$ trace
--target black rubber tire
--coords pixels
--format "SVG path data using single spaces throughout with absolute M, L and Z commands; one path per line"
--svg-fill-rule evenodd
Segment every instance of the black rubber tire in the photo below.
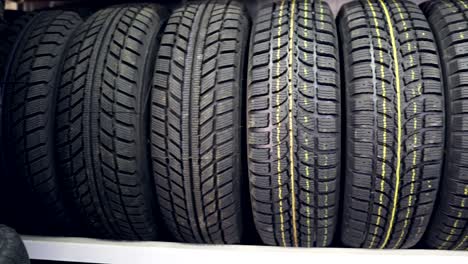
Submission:
M 54 122 L 56 91 L 58 84 L 57 76 L 61 71 L 64 51 L 66 50 L 69 38 L 75 29 L 82 21 L 76 13 L 59 11 L 46 11 L 36 14 L 23 29 L 12 48 L 11 60 L 6 68 L 3 124 L 4 134 L 4 143 L 9 177 L 17 179 L 20 185 L 16 191 L 21 194 L 21 199 L 26 207 L 21 210 L 26 214 L 25 219 L 34 219 L 34 223 L 30 223 L 32 232 L 51 234 L 67 234 L 73 226 L 72 213 L 67 208 L 60 185 L 60 177 L 56 172 L 54 146 Z
M 12 229 L 4 225 L 0 225 L 0 263 L 5 264 L 28 264 L 30 263 L 28 255 L 25 247 L 19 235 Z
M 244 62 L 250 26 L 244 6 L 237 1 L 215 1 L 191 2 L 184 6 L 175 10 L 170 18 L 161 42 L 154 82 L 152 108 L 152 152 L 158 199 L 166 225 L 177 240 L 192 243 L 231 244 L 240 242 L 242 237 L 241 188 L 242 164 L 241 166 L 242 106 L 244 79 Z
M 303 247 L 324 247 L 330 245 L 334 236 L 338 216 L 340 160 L 341 150 L 341 110 L 338 41 L 337 33 L 332 13 L 327 3 L 320 0 L 288 0 L 261 4 L 256 14 L 251 41 L 248 80 L 247 118 L 248 134 L 248 162 L 250 178 L 252 209 L 257 230 L 264 243 L 271 245 Z
M 0 0 L 0 23 L 4 23 L 5 21 L 4 17 L 5 5 L 4 0 Z
M 7 21 L 7 25 L 4 29 L 0 31 L 0 82 L 1 96 L 3 96 L 5 82 L 4 80 L 6 72 L 5 71 L 12 59 L 11 55 L 15 53 L 15 52 L 11 50 L 15 47 L 15 43 L 22 31 L 28 24 L 35 15 L 35 13 L 30 13 L 22 14 L 15 15 L 11 14 L 12 19 Z M 13 12 L 7 12 L 6 15 L 10 14 Z
M 437 194 L 443 159 L 445 119 L 444 112 L 443 87 L 438 54 L 433 35 L 427 21 L 422 12 L 415 4 L 404 0 L 388 1 L 369 1 L 364 0 L 344 5 L 338 18 L 340 35 L 343 49 L 346 116 L 347 150 L 345 156 L 346 161 L 344 202 L 341 238 L 345 245 L 355 247 L 378 248 L 409 248 L 414 246 L 421 238 L 428 224 Z
M 433 215 L 425 240 L 426 244 L 433 248 L 468 250 L 468 139 L 468 129 L 465 124 L 468 120 L 468 101 L 467 96 L 468 74 L 466 70 L 468 66 L 468 0 L 446 0 L 444 1 L 432 1 L 425 5 L 425 11 L 434 32 L 439 48 L 446 90 L 447 132 L 447 143 L 444 173 L 441 183 L 441 189 L 436 209 Z
M 150 91 L 158 43 L 159 30 L 165 19 L 166 11 L 157 4 L 131 4 L 106 8 L 94 14 L 76 31 L 67 54 L 58 97 L 57 110 L 56 145 L 60 164 L 69 196 L 79 211 L 81 220 L 88 228 L 90 235 L 105 238 L 129 240 L 153 240 L 157 236 L 154 188 L 149 151 L 149 111 Z
M 20 14 L 15 13 L 14 15 L 10 14 L 13 12 L 9 11 L 4 14 L 7 22 L 6 26 L 0 30 L 0 117 L 3 117 L 3 100 L 5 89 L 5 80 L 4 80 L 6 73 L 5 71 L 9 64 L 13 59 L 11 55 L 16 53 L 13 49 L 17 40 L 24 28 L 25 28 L 35 15 L 34 13 Z M 10 202 L 14 196 L 15 188 L 12 188 L 14 181 L 12 177 L 8 177 L 9 173 L 6 171 L 5 152 L 0 150 L 0 211 L 7 212 L 14 212 L 18 204 Z M 4 223 L 16 223 L 20 221 L 15 220 L 13 214 L 7 214 L 2 216 L 0 220 Z M 3 144 L 3 124 L 0 120 L 0 149 L 4 149 Z

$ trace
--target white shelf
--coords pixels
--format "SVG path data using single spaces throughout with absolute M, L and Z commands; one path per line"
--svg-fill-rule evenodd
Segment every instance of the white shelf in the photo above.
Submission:
M 255 246 L 222 246 L 192 245 L 176 243 L 154 242 L 119 242 L 81 238 L 59 238 L 22 236 L 31 259 L 92 263 L 104 263 L 127 264 L 148 263 L 219 264 L 272 264 L 276 263 L 287 264 L 305 263 L 310 264 L 317 263 L 324 264 L 343 263 L 350 264 L 354 263 L 359 264 L 370 262 L 377 264 L 402 264 L 406 263 L 421 264 L 435 264 L 468 263 L 468 252 L 458 251 L 412 250 L 379 250 L 357 249 L 323 248 L 310 249 Z

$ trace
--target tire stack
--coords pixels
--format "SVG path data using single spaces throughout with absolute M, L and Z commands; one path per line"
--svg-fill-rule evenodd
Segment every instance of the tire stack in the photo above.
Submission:
M 322 0 L 279 0 L 259 2 L 251 13 L 242 1 L 205 0 L 188 2 L 172 10 L 158 4 L 127 4 L 107 7 L 83 19 L 77 12 L 56 10 L 10 15 L 0 33 L 1 132 L 0 209 L 0 220 L 25 233 L 44 235 L 84 236 L 118 240 L 160 240 L 213 244 L 259 243 L 273 246 L 300 247 L 414 248 L 419 247 L 460 250 L 468 250 L 468 30 L 468 0 L 430 1 L 419 6 L 408 0 L 360 0 L 344 4 L 335 18 L 328 3 Z

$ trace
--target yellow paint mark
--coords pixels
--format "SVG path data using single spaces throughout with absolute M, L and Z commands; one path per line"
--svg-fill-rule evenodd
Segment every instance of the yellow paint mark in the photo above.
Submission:
M 378 39 L 377 40 L 377 44 L 379 48 L 379 53 L 380 73 L 381 79 L 384 80 L 385 78 L 385 71 L 383 65 L 384 64 L 382 46 L 381 35 L 379 26 L 379 22 L 377 18 L 377 14 L 371 0 L 368 1 L 372 14 Z M 385 98 L 382 102 L 383 114 L 383 151 L 383 160 L 387 160 L 387 111 L 386 100 Z M 379 206 L 377 213 L 377 218 L 373 236 L 370 244 L 368 248 L 373 248 L 375 244 L 377 236 L 379 226 L 381 222 L 382 216 L 382 206 Z M 385 188 L 385 183 L 382 179 L 380 186 L 379 203 L 383 205 L 383 201 L 384 197 L 383 195 Z M 386 92 L 386 83 L 383 81 L 381 81 L 382 91 L 382 97 L 386 98 L 387 93 Z M 386 171 L 385 162 L 382 162 L 381 171 L 382 178 L 385 178 L 386 176 Z
M 321 29 L 324 29 L 325 25 L 323 21 L 324 21 L 324 12 L 322 0 L 320 0 L 319 3 L 319 9 L 321 24 Z
M 457 219 L 451 229 L 449 234 L 445 239 L 444 243 L 442 244 L 441 244 L 440 248 L 445 248 L 448 243 L 449 243 L 451 238 L 455 235 L 455 229 L 458 228 L 459 222 L 463 215 L 461 209 L 457 214 Z M 461 242 L 457 245 L 456 245 L 454 249 L 456 250 L 460 249 L 467 239 L 468 236 L 465 236 Z M 464 197 L 461 202 L 460 206 L 461 208 L 465 208 L 466 198 Z M 467 196 L 468 194 L 468 186 L 465 186 L 464 191 L 464 195 Z
M 306 165 L 306 190 L 307 188 L 306 197 L 306 210 L 307 218 L 306 222 L 307 226 L 307 247 L 311 247 L 311 220 L 310 222 L 311 217 L 310 202 L 311 204 L 310 187 L 310 172 L 309 167 L 310 166 Z M 304 2 L 304 35 L 307 39 L 308 35 L 308 28 L 307 30 L 308 22 L 308 1 L 306 0 Z M 309 154 L 307 150 L 305 152 L 305 161 L 308 162 L 309 160 Z M 306 77 L 308 74 L 308 69 L 304 65 L 303 70 Z M 306 49 L 308 48 L 308 41 L 304 40 L 303 42 Z M 304 55 L 305 60 L 308 61 L 308 53 L 306 51 Z M 304 80 L 304 87 L 305 93 L 307 90 L 307 84 Z M 306 136 L 305 141 L 306 146 L 308 146 L 308 139 Z M 305 119 L 305 123 L 308 123 L 308 117 L 306 114 Z M 308 105 L 308 100 L 305 96 L 305 105 Z
M 403 239 L 407 232 L 406 231 L 409 225 L 410 214 L 411 212 L 411 208 L 413 205 L 413 196 L 415 192 L 416 173 L 417 157 L 417 152 L 416 148 L 418 143 L 418 138 L 415 132 L 413 143 L 413 156 L 411 173 L 411 177 L 410 192 L 408 200 L 408 206 L 406 212 L 403 228 L 398 240 L 394 247 L 394 248 L 398 248 L 403 240 Z M 413 115 L 414 113 L 413 122 L 413 130 L 415 131 L 417 130 L 418 122 L 416 115 L 417 115 L 418 107 L 416 101 L 413 104 Z M 417 96 L 415 92 L 413 92 L 413 96 Z
M 413 158 L 412 163 L 410 192 L 408 200 L 408 206 L 406 212 L 403 229 L 399 237 L 397 242 L 393 248 L 398 248 L 402 242 L 406 234 L 406 229 L 408 228 L 410 215 L 411 213 L 411 208 L 413 204 L 413 196 L 415 192 L 415 184 L 417 173 L 416 174 L 417 156 L 417 150 L 415 149 L 413 151 Z M 413 104 L 413 115 L 414 113 L 413 122 L 413 128 L 415 132 L 417 130 L 418 122 L 416 115 L 417 115 L 418 107 L 416 101 Z M 393 1 L 397 8 L 400 17 L 403 21 L 404 29 L 406 31 L 408 30 L 404 18 L 403 13 L 400 6 L 398 2 L 394 0 Z M 417 92 L 413 91 L 413 97 L 419 96 L 421 93 L 421 88 L 422 84 L 418 82 Z M 417 147 L 418 142 L 418 138 L 415 133 L 413 141 L 413 148 Z M 414 69 L 411 69 L 411 78 L 413 82 L 416 78 L 416 75 Z M 410 67 L 414 67 L 414 56 L 410 54 Z M 411 52 L 412 47 L 409 41 L 407 46 L 408 52 Z M 409 34 L 410 33 L 406 32 L 406 39 L 409 39 Z
M 323 247 L 327 246 L 328 238 L 328 194 L 327 195 L 326 193 L 324 200 L 325 211 L 324 213 L 325 223 L 324 232 Z M 322 0 L 320 0 L 319 3 L 319 10 L 321 23 L 321 27 L 323 30 L 325 25 L 324 22 L 324 11 L 323 4 Z M 325 192 L 328 193 L 329 187 L 327 182 L 325 182 Z M 325 166 L 328 166 L 328 156 L 325 156 Z
M 394 69 L 396 81 L 397 113 L 397 151 L 396 162 L 397 160 L 396 170 L 395 181 L 396 179 L 395 190 L 393 200 L 389 226 L 386 233 L 384 241 L 380 247 L 381 248 L 385 248 L 389 240 L 392 233 L 395 219 L 400 185 L 401 161 L 401 156 L 402 148 L 401 144 L 402 138 L 402 122 L 401 99 L 401 89 L 399 67 L 399 61 L 396 41 L 392 19 L 389 12 L 388 8 L 383 0 L 379 0 L 383 10 L 389 29 L 392 48 L 393 55 Z
M 468 4 L 466 3 L 464 2 L 466 1 L 460 0 L 458 1 L 462 4 L 460 5 L 464 5 L 463 6 L 466 10 L 468 8 Z
M 325 247 L 327 246 L 328 238 L 328 195 L 329 187 L 328 182 L 325 182 L 325 195 L 324 202 L 325 208 L 324 217 L 325 221 L 324 234 L 323 247 Z M 328 166 L 328 157 L 329 156 L 325 155 L 325 162 L 324 166 Z M 328 178 L 326 175 L 325 179 L 327 180 Z
M 293 49 L 293 39 L 295 26 L 294 25 L 295 19 L 294 21 L 295 15 L 296 1 L 292 0 L 291 5 L 290 13 L 289 36 L 289 49 L 288 53 L 289 61 L 288 66 L 289 78 L 288 82 L 289 92 L 289 114 L 288 112 L 289 120 L 289 134 L 290 142 L 289 146 L 290 160 L 290 173 L 291 195 L 291 201 L 293 236 L 294 247 L 298 247 L 297 225 L 296 218 L 295 183 L 295 178 L 294 143 L 293 118 L 293 85 L 292 81 L 293 77 L 293 58 L 294 54 Z
M 280 226 L 281 238 L 283 246 L 286 246 L 286 241 L 285 236 L 283 204 L 282 200 L 283 198 L 282 192 L 281 159 L 281 142 L 280 133 L 281 129 L 280 122 L 280 93 L 281 87 L 279 75 L 280 75 L 280 69 L 281 65 L 280 63 L 281 53 L 280 46 L 281 48 L 282 20 L 284 9 L 285 1 L 283 0 L 281 3 L 279 13 L 278 27 L 277 38 L 278 36 L 277 45 L 278 49 L 277 51 L 276 58 L 278 61 L 276 67 L 276 75 L 278 76 L 276 82 L 277 90 L 276 103 L 278 107 L 276 111 L 277 127 L 277 156 L 278 162 L 277 166 L 278 174 L 278 187 L 279 185 L 278 194 L 279 203 L 280 219 Z
M 306 191 L 307 189 L 306 196 L 306 204 L 307 202 L 306 209 L 307 218 L 306 223 L 308 228 L 307 229 L 307 247 L 311 247 L 311 227 L 310 229 L 311 224 L 310 217 L 311 213 L 310 206 L 311 199 L 309 191 L 310 193 L 310 179 L 309 181 L 310 174 L 310 170 L 308 165 L 307 164 L 305 168 L 306 176 Z M 307 149 L 305 152 L 305 161 L 308 162 L 309 160 L 309 155 Z M 308 138 L 305 138 L 305 145 L 308 146 Z
M 307 93 L 308 87 L 307 88 L 307 83 L 304 81 L 303 85 L 303 89 L 304 93 Z M 308 72 L 307 67 L 303 67 L 304 76 L 306 77 L 308 76 Z M 307 97 L 305 97 L 304 100 L 304 104 L 307 106 L 309 102 L 308 101 Z M 307 53 L 304 53 L 304 56 L 306 61 L 308 60 L 308 56 Z M 304 41 L 305 47 L 307 47 L 307 41 Z M 304 31 L 307 32 L 307 29 Z M 306 20 L 307 22 L 307 19 Z
M 455 229 L 459 228 L 460 220 L 460 218 L 461 220 L 463 215 L 461 209 L 457 214 L 457 218 L 454 222 L 454 223 L 450 231 L 448 236 L 445 239 L 444 244 L 443 242 L 440 246 L 440 248 L 445 248 L 447 244 L 448 244 L 455 234 Z M 465 208 L 465 202 L 466 198 L 463 198 L 460 206 L 463 208 Z M 461 246 L 464 242 L 465 238 L 464 238 L 459 245 L 458 245 L 454 248 L 456 249 Z
M 461 248 L 467 240 L 468 238 L 468 237 L 466 234 L 463 239 L 454 249 L 454 250 L 458 250 L 461 249 Z
M 448 2 L 444 2 L 446 7 L 451 9 L 453 14 L 458 12 L 458 8 L 456 7 L 454 3 Z M 464 1 L 460 0 L 459 2 L 466 8 L 468 8 L 468 6 Z M 464 36 L 463 32 L 459 32 L 461 33 L 458 35 L 460 38 L 461 39 L 465 39 L 465 34 Z M 460 28 L 458 29 L 462 29 L 464 28 Z
M 457 219 L 451 229 L 448 236 L 445 239 L 444 243 L 441 244 L 439 248 L 445 248 L 450 241 L 452 237 L 453 237 L 455 233 L 455 229 L 458 227 L 459 221 L 459 220 L 462 216 L 462 212 L 460 210 L 457 214 Z M 459 250 L 464 244 L 468 238 L 468 236 L 465 235 L 461 242 L 453 248 L 455 249 L 453 250 Z M 454 13 L 458 11 L 455 5 L 452 2 L 450 6 L 448 2 L 445 2 L 448 8 L 452 7 L 453 9 L 452 10 Z M 460 206 L 465 209 L 465 202 L 466 198 L 463 198 Z M 463 5 L 466 10 L 468 6 L 465 2 L 460 0 L 459 2 Z M 464 190 L 464 196 L 468 195 L 468 186 L 466 186 Z M 459 36 L 461 40 L 465 38 L 465 37 L 462 31 Z
M 444 5 L 445 4 L 447 8 L 453 8 L 451 9 L 452 13 L 454 13 L 458 12 L 457 8 L 456 7 L 453 3 L 444 1 Z

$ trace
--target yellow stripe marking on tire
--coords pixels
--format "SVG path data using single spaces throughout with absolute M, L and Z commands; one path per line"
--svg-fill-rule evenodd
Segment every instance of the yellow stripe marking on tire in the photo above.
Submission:
M 327 246 L 328 238 L 328 214 L 329 216 L 328 207 L 328 193 L 329 187 L 328 182 L 325 182 L 325 191 L 324 204 L 325 208 L 324 211 L 324 228 L 323 226 L 324 231 L 324 235 L 323 242 L 322 246 L 325 247 Z M 324 16 L 324 9 L 323 2 L 324 1 L 320 0 L 318 1 L 319 7 L 320 21 L 321 29 L 325 29 Z M 325 162 L 324 166 L 328 166 L 328 156 L 325 155 Z
M 416 149 L 413 149 L 413 156 L 411 174 L 411 178 L 410 191 L 408 201 L 408 206 L 406 210 L 406 213 L 404 222 L 404 226 L 396 244 L 395 244 L 394 248 L 398 248 L 402 242 L 406 234 L 406 229 L 408 228 L 411 211 L 411 207 L 414 201 L 413 196 L 415 192 L 415 185 L 417 173 L 416 172 L 417 158 L 418 158 Z M 393 0 L 393 1 L 397 8 L 401 19 L 402 20 L 406 38 L 406 40 L 409 40 L 409 36 L 407 24 L 404 18 L 400 5 L 397 1 Z M 416 132 L 418 124 L 417 116 L 418 107 L 416 102 L 413 102 L 413 115 L 414 113 L 413 122 L 413 128 Z M 419 96 L 421 92 L 421 83 L 419 83 L 417 91 L 412 91 L 413 97 Z M 418 142 L 418 138 L 415 133 L 413 141 L 413 147 L 416 148 Z M 411 80 L 415 81 L 416 78 L 414 69 L 411 69 Z M 414 60 L 413 55 L 410 55 L 410 67 L 414 67 Z M 412 47 L 409 41 L 407 49 L 409 53 L 412 51 Z
M 289 105 L 289 109 L 288 113 L 289 119 L 289 137 L 290 145 L 289 143 L 290 161 L 290 173 L 291 195 L 291 205 L 293 236 L 294 247 L 298 247 L 297 226 L 296 219 L 295 180 L 295 166 L 294 154 L 295 156 L 294 147 L 294 142 L 293 119 L 293 85 L 292 81 L 293 77 L 293 55 L 294 57 L 293 46 L 294 27 L 295 7 L 296 3 L 295 0 L 292 0 L 291 5 L 290 13 L 289 34 L 289 46 L 288 55 L 289 61 L 288 66 L 289 78 L 288 82 L 289 98 L 288 97 Z
M 310 166 L 306 165 L 306 190 L 307 188 L 306 195 L 306 210 L 307 218 L 306 222 L 307 226 L 307 247 L 311 247 L 311 223 L 310 218 L 311 214 L 310 205 L 311 200 L 310 193 L 310 181 L 309 177 L 310 177 L 309 167 Z M 308 36 L 308 28 L 307 30 L 308 22 L 308 1 L 304 0 L 304 35 L 306 39 Z M 309 155 L 308 150 L 305 150 L 305 161 L 308 162 L 309 160 Z M 303 70 L 305 77 L 309 74 L 306 66 L 304 66 Z M 307 92 L 308 87 L 306 82 L 304 81 L 303 85 L 304 87 L 304 92 Z M 309 48 L 308 47 L 308 40 L 303 41 L 305 49 Z M 304 56 L 305 61 L 308 61 L 308 53 L 305 51 Z M 305 105 L 308 105 L 308 100 L 306 96 L 304 100 L 305 101 Z M 309 119 L 305 115 L 305 124 L 307 124 Z M 307 136 L 304 143 L 308 146 L 308 141 Z M 308 135 L 304 132 L 306 136 Z
M 278 37 L 277 44 L 278 49 L 276 56 L 277 61 L 276 70 L 277 79 L 276 82 L 277 91 L 276 100 L 277 108 L 276 112 L 277 128 L 277 157 L 278 161 L 277 165 L 278 177 L 277 181 L 279 187 L 278 188 L 279 209 L 280 213 L 280 226 L 281 238 L 283 246 L 286 246 L 286 241 L 285 236 L 283 204 L 282 200 L 283 198 L 282 192 L 281 159 L 281 139 L 280 134 L 281 130 L 280 121 L 280 111 L 281 113 L 280 104 L 280 92 L 281 88 L 280 77 L 279 78 L 280 73 L 281 61 L 280 62 L 281 54 L 281 48 L 282 20 L 284 9 L 285 0 L 283 0 L 280 5 L 277 37 Z
M 461 0 L 458 1 L 462 4 L 460 5 L 463 5 L 464 8 L 468 9 L 468 5 L 465 1 Z
M 324 219 L 325 223 L 324 230 L 324 237 L 322 246 L 325 247 L 327 246 L 328 238 L 328 193 L 329 189 L 328 182 L 325 182 L 325 193 L 324 202 L 325 208 Z M 328 156 L 325 155 L 325 162 L 324 166 L 328 166 Z M 327 176 L 326 179 L 328 178 Z
M 452 13 L 456 13 L 458 12 L 458 8 L 454 3 L 450 2 L 444 2 L 446 1 L 442 2 L 445 4 L 446 8 L 452 9 L 451 10 Z M 465 37 L 463 33 L 464 32 L 460 32 L 459 35 L 459 37 L 462 41 Z M 459 2 L 463 5 L 464 5 L 465 8 L 468 8 L 468 6 L 462 1 Z
M 468 239 L 468 236 L 465 235 L 463 239 L 454 249 L 455 250 L 460 250 L 461 248 Z
M 401 98 L 401 88 L 400 79 L 398 54 L 396 40 L 394 32 L 394 28 L 391 16 L 387 7 L 383 0 L 379 0 L 383 10 L 386 19 L 390 34 L 393 55 L 394 69 L 396 82 L 397 112 L 397 152 L 396 161 L 397 161 L 395 177 L 395 190 L 393 199 L 392 206 L 391 214 L 389 222 L 389 226 L 386 233 L 384 241 L 380 247 L 381 249 L 385 247 L 389 241 L 392 233 L 396 215 L 397 206 L 399 195 L 400 182 L 401 164 L 401 156 L 402 148 L 401 144 L 402 138 L 402 121 Z
M 306 183 L 306 187 L 307 191 L 306 198 L 307 205 L 306 207 L 307 221 L 306 219 L 307 227 L 307 247 L 310 247 L 311 245 L 311 238 L 310 217 L 311 213 L 310 206 L 309 207 L 311 200 L 310 195 L 309 190 L 310 192 L 310 182 L 309 178 L 310 174 L 309 167 L 310 166 L 306 165 L 306 176 L 307 178 Z M 307 150 L 305 153 L 305 161 L 308 162 L 309 160 L 309 156 Z M 306 145 L 308 145 L 308 140 L 306 137 L 305 140 Z
M 380 72 L 382 91 L 382 96 L 384 99 L 382 100 L 383 120 L 383 146 L 382 150 L 383 154 L 383 160 L 385 161 L 387 158 L 387 119 L 386 92 L 386 84 L 383 80 L 385 79 L 384 60 L 384 54 L 382 50 L 383 46 L 382 43 L 380 30 L 379 26 L 379 22 L 377 18 L 377 14 L 371 0 L 368 0 L 369 6 L 371 10 L 375 26 L 377 38 L 377 44 L 379 48 L 379 54 Z M 370 243 L 369 248 L 373 248 L 375 244 L 379 227 L 381 222 L 382 217 L 382 206 L 379 206 L 377 213 L 377 218 L 374 230 L 374 234 Z M 383 205 L 383 201 L 384 197 L 383 194 L 385 190 L 385 183 L 383 179 L 386 177 L 386 170 L 385 163 L 386 162 L 382 162 L 381 170 L 381 174 L 382 178 L 380 186 L 379 203 Z
M 461 209 L 457 214 L 457 218 L 454 223 L 450 231 L 450 233 L 446 238 L 444 242 L 440 247 L 441 249 L 446 247 L 445 246 L 450 242 L 450 240 L 455 234 L 455 229 L 458 228 L 459 222 L 463 215 Z M 455 246 L 454 250 L 456 250 L 460 249 L 463 244 L 464 244 L 468 237 L 468 236 L 465 236 L 461 242 L 457 245 Z M 466 198 L 464 197 L 461 201 L 460 207 L 462 208 L 466 208 L 465 207 Z M 464 196 L 468 196 L 468 186 L 465 186 L 464 191 Z
M 320 0 L 319 3 L 320 15 L 321 29 L 324 29 L 325 25 L 324 20 L 324 13 L 323 4 L 322 0 Z
M 448 236 L 446 237 L 444 242 L 440 247 L 441 249 L 446 247 L 446 246 L 450 241 L 455 234 L 455 229 L 459 228 L 460 219 L 461 219 L 463 215 L 461 211 L 460 210 L 457 214 L 457 219 L 455 220 L 453 225 L 450 231 Z M 465 206 L 465 199 L 462 199 L 461 206 L 463 209 Z M 464 241 L 461 242 L 460 245 L 456 246 L 455 250 L 456 249 L 462 245 Z
M 458 218 L 454 223 L 451 230 L 449 235 L 446 238 L 444 242 L 440 247 L 440 248 L 444 248 L 449 241 L 453 236 L 455 232 L 455 230 L 458 226 L 459 222 Z M 468 236 L 465 235 L 465 236 L 459 244 L 454 247 L 454 250 L 458 250 L 461 248 L 468 238 Z M 464 8 L 468 10 L 468 5 L 465 1 L 459 0 L 459 1 Z M 463 198 L 460 205 L 463 208 L 465 208 L 465 199 L 467 198 Z M 454 9 L 453 13 L 458 12 L 458 10 L 453 2 L 451 4 Z M 465 35 L 461 31 L 459 35 L 460 39 L 464 39 Z M 464 190 L 464 195 L 467 196 L 468 194 L 468 185 Z M 460 218 L 462 217 L 462 212 L 460 211 L 457 213 L 457 217 Z M 447 6 L 450 7 L 448 4 L 447 2 Z

